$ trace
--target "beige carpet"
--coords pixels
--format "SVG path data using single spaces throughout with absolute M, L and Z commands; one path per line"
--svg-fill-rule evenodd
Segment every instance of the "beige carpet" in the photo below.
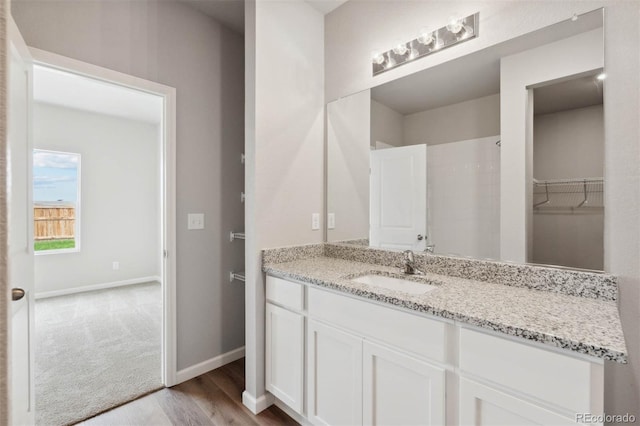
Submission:
M 38 300 L 36 304 L 35 384 L 36 398 L 36 424 L 57 426 L 75 423 L 161 387 L 161 329 L 162 309 L 161 286 L 155 282 Z

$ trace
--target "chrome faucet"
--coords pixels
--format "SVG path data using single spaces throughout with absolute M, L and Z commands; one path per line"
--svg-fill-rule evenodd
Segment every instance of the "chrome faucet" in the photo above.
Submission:
M 423 274 L 423 272 L 416 268 L 416 264 L 413 252 L 411 250 L 407 250 L 403 252 L 404 256 L 404 265 L 401 271 L 405 274 L 413 275 L 416 274 Z

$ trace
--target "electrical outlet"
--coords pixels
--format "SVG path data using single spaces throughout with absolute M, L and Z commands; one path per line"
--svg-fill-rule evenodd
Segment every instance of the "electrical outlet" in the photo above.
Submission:
M 197 214 L 188 214 L 188 230 L 197 230 L 204 229 L 205 225 L 204 224 L 204 215 L 203 213 L 199 213 Z
M 327 222 L 327 228 L 330 229 L 335 229 L 335 213 L 328 213 Z
M 119 262 L 120 261 L 113 261 L 112 264 L 112 269 L 115 270 L 119 270 L 120 267 Z
M 320 214 L 318 213 L 313 213 L 312 216 L 312 230 L 319 230 L 320 228 Z

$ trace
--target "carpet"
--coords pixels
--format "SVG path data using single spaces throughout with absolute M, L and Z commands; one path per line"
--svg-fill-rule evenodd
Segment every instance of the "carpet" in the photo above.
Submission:
M 72 424 L 161 388 L 161 343 L 162 299 L 160 283 L 154 282 L 37 300 L 35 314 L 35 389 L 36 425 L 53 426 Z

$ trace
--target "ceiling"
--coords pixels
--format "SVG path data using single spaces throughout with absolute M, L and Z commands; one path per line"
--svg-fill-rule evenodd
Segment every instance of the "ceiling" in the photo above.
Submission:
M 603 26 L 601 11 L 595 11 L 582 16 L 575 22 L 568 20 L 507 41 L 442 64 L 387 83 L 372 89 L 372 98 L 404 115 L 432 109 L 498 93 L 500 89 L 500 58 Z
M 597 105 L 603 104 L 603 81 L 597 79 L 595 74 L 534 89 L 534 114 L 545 114 Z
M 244 0 L 177 0 L 183 3 L 187 4 L 199 11 L 211 17 L 231 29 L 239 33 L 244 34 Z M 285 1 L 305 1 L 315 9 L 324 15 L 329 13 L 346 2 L 348 0 L 282 0 Z
M 163 102 L 162 97 L 121 86 L 46 67 L 34 65 L 33 91 L 34 101 L 114 116 L 150 123 L 159 124 L 162 118 Z

